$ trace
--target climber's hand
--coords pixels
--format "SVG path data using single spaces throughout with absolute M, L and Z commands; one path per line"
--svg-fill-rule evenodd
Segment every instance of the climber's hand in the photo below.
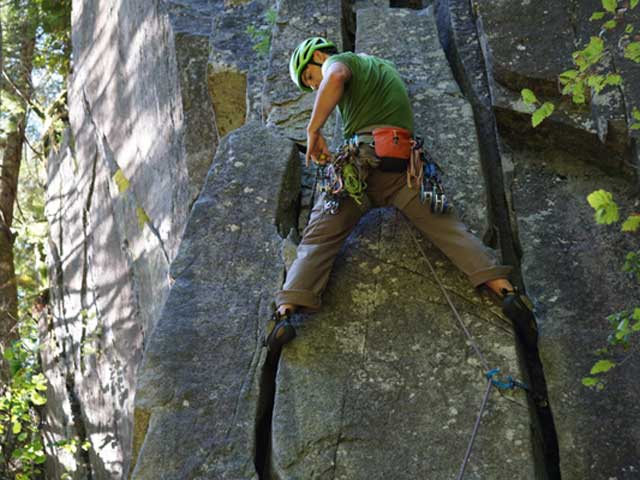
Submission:
M 316 163 L 322 165 L 326 164 L 331 159 L 331 155 L 327 145 L 326 141 L 320 131 L 311 131 L 307 130 L 307 142 L 306 165 L 309 166 L 309 161 L 310 159 Z

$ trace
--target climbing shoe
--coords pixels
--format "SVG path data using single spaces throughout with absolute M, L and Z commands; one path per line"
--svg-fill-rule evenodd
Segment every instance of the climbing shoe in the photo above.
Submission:
M 512 291 L 503 290 L 502 309 L 504 315 L 512 321 L 515 330 L 521 342 L 528 347 L 536 347 L 538 335 L 536 318 L 533 312 L 533 305 L 530 299 L 516 289 Z
M 283 346 L 295 338 L 296 334 L 295 329 L 291 323 L 288 312 L 283 315 L 276 311 L 273 315 L 271 321 L 274 325 L 273 328 L 266 338 L 264 344 L 270 354 L 278 354 L 281 350 Z

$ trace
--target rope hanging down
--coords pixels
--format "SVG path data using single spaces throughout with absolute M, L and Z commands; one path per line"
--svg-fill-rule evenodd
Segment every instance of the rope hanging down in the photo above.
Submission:
M 528 385 L 513 379 L 510 375 L 506 377 L 506 381 L 502 381 L 496 378 L 500 372 L 499 368 L 490 369 L 488 363 L 474 339 L 461 318 L 456 308 L 448 294 L 436 271 L 414 233 L 405 217 L 407 228 L 414 242 L 429 268 L 433 276 L 444 295 L 460 326 L 483 366 L 486 373 L 487 384 L 481 405 L 463 461 L 456 479 L 462 480 L 467 465 L 472 451 L 473 445 L 479 429 L 482 415 L 486 407 L 492 386 L 502 390 L 511 389 L 518 387 L 528 391 Z

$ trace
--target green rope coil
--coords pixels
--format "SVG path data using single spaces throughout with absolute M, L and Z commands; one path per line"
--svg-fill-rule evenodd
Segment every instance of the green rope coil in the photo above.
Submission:
M 343 173 L 344 187 L 350 196 L 355 200 L 358 205 L 361 205 L 362 201 L 362 197 L 367 186 L 365 182 L 360 180 L 359 172 L 353 164 L 349 163 L 343 167 Z

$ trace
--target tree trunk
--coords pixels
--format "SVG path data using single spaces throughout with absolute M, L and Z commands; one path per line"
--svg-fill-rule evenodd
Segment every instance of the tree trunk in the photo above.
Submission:
M 0 348 L 3 352 L 17 337 L 16 327 L 17 319 L 17 293 L 13 252 L 13 237 L 11 229 L 18 185 L 19 173 L 25 136 L 27 105 L 32 92 L 30 78 L 35 45 L 35 31 L 33 19 L 26 17 L 18 30 L 20 36 L 15 40 L 19 47 L 19 58 L 9 64 L 8 58 L 3 58 L 3 69 L 11 76 L 14 83 L 27 98 L 22 100 L 4 80 L 0 86 L 22 104 L 22 108 L 13 114 L 12 128 L 6 133 L 6 138 L 0 156 Z M 1 380 L 8 380 L 8 367 L 3 358 L 0 358 L 2 364 L 0 370 Z

